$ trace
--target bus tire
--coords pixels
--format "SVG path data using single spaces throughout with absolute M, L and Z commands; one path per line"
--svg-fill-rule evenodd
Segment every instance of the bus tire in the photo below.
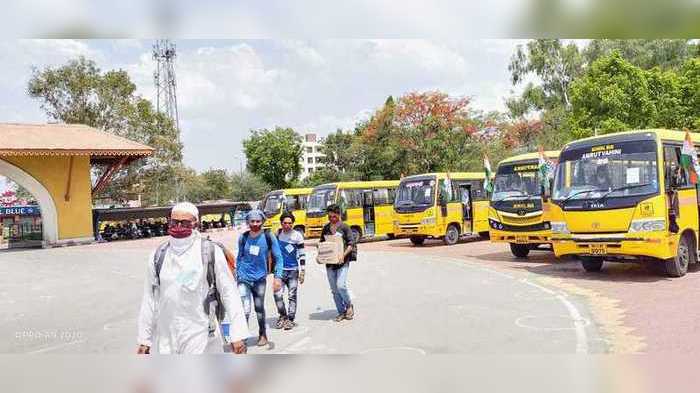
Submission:
M 444 237 L 443 240 L 446 245 L 452 245 L 456 244 L 459 240 L 460 234 L 459 228 L 458 226 L 454 224 L 450 224 L 447 229 Z
M 490 239 L 490 232 L 486 231 L 482 232 L 479 232 L 479 236 L 484 239 Z
M 359 243 L 361 239 L 362 235 L 362 234 L 359 228 L 355 227 L 353 227 L 352 226 L 351 231 L 355 244 Z
M 387 235 L 388 239 L 390 240 L 394 240 L 396 238 L 394 234 L 392 233 L 388 234 Z
M 689 264 L 694 263 L 695 255 L 694 249 L 695 247 L 694 240 L 691 234 L 685 233 L 680 239 L 677 248 L 676 256 L 665 261 L 664 266 L 666 275 L 670 277 L 683 277 L 687 272 Z
M 513 255 L 517 258 L 527 258 L 528 254 L 529 254 L 530 250 L 529 246 L 526 244 L 522 244 L 510 243 L 510 248 Z
M 424 244 L 425 238 L 426 237 L 420 236 L 411 236 L 410 239 L 411 243 L 416 246 L 420 246 Z
M 602 268 L 604 261 L 602 257 L 581 256 L 580 258 L 581 264 L 585 271 L 590 272 L 599 272 Z

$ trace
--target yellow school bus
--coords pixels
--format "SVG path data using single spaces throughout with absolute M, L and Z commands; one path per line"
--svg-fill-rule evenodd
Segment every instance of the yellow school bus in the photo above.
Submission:
M 446 245 L 456 244 L 462 235 L 473 234 L 488 236 L 488 199 L 483 186 L 485 177 L 484 173 L 473 172 L 471 173 L 431 173 L 406 177 L 401 180 L 394 205 L 397 218 L 395 224 L 394 232 L 396 236 L 409 237 L 413 245 L 420 245 L 428 238 L 442 239 Z
M 280 217 L 283 212 L 288 211 L 292 213 L 295 218 L 294 229 L 304 234 L 306 230 L 306 207 L 309 196 L 312 190 L 311 188 L 292 188 L 272 191 L 265 195 L 261 203 L 262 209 L 266 217 L 264 228 L 270 230 L 276 234 L 281 227 L 280 221 Z
M 599 271 L 605 261 L 624 262 L 631 261 L 652 263 L 662 267 L 668 276 L 677 277 L 685 275 L 689 265 L 697 262 L 698 210 L 698 193 L 687 172 L 680 165 L 682 146 L 686 134 L 680 131 L 660 130 L 637 130 L 589 138 L 569 143 L 561 151 L 552 194 L 551 222 L 553 247 L 557 256 L 577 256 L 586 271 Z M 692 144 L 700 145 L 700 134 L 692 134 Z
M 489 212 L 489 233 L 491 242 L 509 243 L 511 251 L 516 258 L 525 258 L 531 250 L 551 245 L 551 233 L 549 219 L 549 201 L 545 195 L 550 190 L 544 190 L 541 184 L 539 165 L 539 153 L 528 153 L 515 156 L 501 161 L 498 165 L 494 181 L 494 188 L 491 198 Z M 559 155 L 559 151 L 547 151 L 543 153 L 547 159 L 556 162 Z
M 328 222 L 326 208 L 332 204 L 337 204 L 341 206 L 343 220 L 351 229 L 356 239 L 366 237 L 381 236 L 386 235 L 393 238 L 393 223 L 394 219 L 393 204 L 395 193 L 399 184 L 399 180 L 390 180 L 386 181 L 362 181 L 331 183 L 318 186 L 314 188 L 309 199 L 307 213 L 308 238 L 319 238 L 324 225 Z

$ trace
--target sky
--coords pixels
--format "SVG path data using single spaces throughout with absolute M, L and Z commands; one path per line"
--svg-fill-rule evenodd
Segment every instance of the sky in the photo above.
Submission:
M 365 119 L 391 95 L 397 97 L 411 91 L 441 90 L 455 97 L 471 97 L 474 110 L 505 110 L 504 99 L 521 88 L 511 86 L 507 66 L 516 46 L 525 41 L 509 40 L 337 39 L 313 40 L 262 39 L 258 40 L 174 40 L 177 47 L 176 71 L 181 131 L 185 163 L 199 171 L 214 168 L 237 170 L 244 157 L 241 142 L 253 128 L 291 127 L 301 134 L 313 132 L 323 136 L 338 129 L 351 130 L 358 121 Z M 153 78 L 154 64 L 151 53 L 153 40 L 21 40 L 0 40 L 0 122 L 48 122 L 39 102 L 28 97 L 26 87 L 33 67 L 57 66 L 81 55 L 94 60 L 102 70 L 125 69 L 136 85 L 138 94 L 153 101 L 155 93 Z

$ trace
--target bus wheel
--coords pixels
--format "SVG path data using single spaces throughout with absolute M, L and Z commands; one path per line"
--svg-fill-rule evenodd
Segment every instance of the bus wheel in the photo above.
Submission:
M 423 245 L 424 241 L 425 241 L 425 237 L 419 236 L 411 236 L 410 239 L 413 245 L 418 246 Z
M 360 240 L 362 235 L 359 229 L 355 227 L 353 227 L 352 226 L 351 231 L 355 244 L 359 243 Z
M 459 230 L 457 226 L 453 224 L 448 226 L 446 233 L 444 237 L 444 243 L 447 245 L 453 245 L 457 243 L 459 239 Z
M 599 272 L 602 267 L 604 262 L 602 257 L 581 256 L 580 258 L 582 267 L 588 272 Z
M 517 258 L 525 258 L 528 256 L 530 249 L 527 244 L 520 244 L 510 243 L 510 248 L 513 255 Z
M 487 231 L 483 232 L 479 232 L 479 236 L 484 239 L 490 239 L 490 233 Z
M 387 237 L 389 240 L 393 240 L 395 239 L 395 235 L 392 233 L 388 234 L 387 233 Z
M 694 242 L 691 236 L 685 233 L 681 238 L 678 244 L 677 249 L 676 256 L 665 261 L 665 271 L 668 276 L 673 277 L 683 277 L 687 272 L 688 266 L 690 263 L 694 263 L 695 256 L 695 252 L 691 251 L 695 247 Z

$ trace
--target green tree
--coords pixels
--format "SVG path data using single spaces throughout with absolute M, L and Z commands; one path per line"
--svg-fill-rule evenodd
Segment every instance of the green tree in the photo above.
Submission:
M 249 170 L 271 186 L 275 188 L 284 188 L 297 180 L 301 171 L 302 139 L 293 129 L 277 127 L 273 130 L 262 129 L 251 131 L 251 135 L 242 142 L 247 159 Z
M 335 133 L 331 133 L 322 140 L 320 147 L 320 152 L 326 156 L 321 159 L 324 166 L 324 176 L 339 177 L 341 173 L 349 173 L 359 175 L 357 171 L 359 160 L 357 153 L 356 134 L 349 132 L 344 132 L 339 129 Z M 331 173 L 338 173 L 338 175 L 331 175 Z
M 174 199 L 176 187 L 168 187 L 162 182 L 170 182 L 176 184 L 180 181 L 174 177 L 183 171 L 171 169 L 182 166 L 182 145 L 178 142 L 178 132 L 173 123 L 163 115 L 155 111 L 151 103 L 136 94 L 136 87 L 125 70 L 112 70 L 103 73 L 92 60 L 81 57 L 62 66 L 46 68 L 42 70 L 34 68 L 27 87 L 28 95 L 41 101 L 41 106 L 51 119 L 67 123 L 76 123 L 88 125 L 104 131 L 149 145 L 155 149 L 154 156 L 138 162 L 116 174 L 110 186 L 102 193 L 117 200 L 124 199 L 136 193 L 143 193 L 147 204 Z M 107 168 L 97 168 L 94 176 L 98 176 Z
M 270 191 L 271 187 L 258 177 L 246 171 L 242 173 L 237 172 L 232 174 L 231 179 L 232 177 L 231 183 L 232 191 L 231 198 L 235 201 L 254 201 L 261 200 L 266 193 Z
M 600 58 L 605 57 L 616 51 L 626 60 L 632 64 L 643 69 L 650 69 L 655 67 L 659 67 L 663 69 L 678 69 L 690 58 L 696 55 L 692 41 L 685 39 L 594 39 L 588 43 L 583 51 L 583 55 L 587 63 L 591 64 Z
M 511 59 L 508 69 L 511 74 L 511 81 L 514 86 L 520 84 L 530 75 L 535 74 L 541 81 L 541 86 L 530 84 L 526 87 L 524 92 L 518 99 L 524 101 L 520 104 L 532 109 L 543 109 L 561 105 L 568 108 L 572 105 L 569 95 L 569 88 L 571 84 L 583 71 L 584 61 L 578 48 L 575 43 L 564 44 L 560 39 L 537 39 L 528 42 L 525 46 L 519 45 Z
M 610 55 L 600 59 L 593 63 L 587 73 L 572 84 L 571 91 L 573 107 L 573 118 L 577 136 L 581 137 L 592 135 L 596 132 L 606 133 L 631 129 L 647 128 L 655 125 L 658 114 L 645 71 L 623 59 L 618 52 L 614 52 Z
M 202 178 L 205 189 L 204 200 L 212 200 L 227 199 L 231 198 L 233 192 L 232 189 L 232 178 L 225 169 L 211 169 L 204 172 L 199 176 Z

